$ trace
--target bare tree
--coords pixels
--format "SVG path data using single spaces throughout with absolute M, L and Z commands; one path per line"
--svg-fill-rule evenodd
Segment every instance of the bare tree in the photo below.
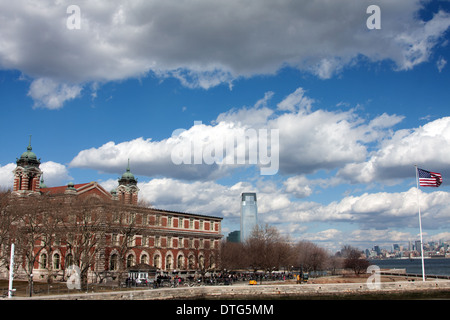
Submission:
M 60 252 L 55 252 L 57 248 L 59 248 L 61 244 L 61 240 L 64 234 L 63 230 L 61 227 L 64 221 L 64 217 L 66 212 L 66 205 L 64 199 L 60 197 L 52 198 L 46 195 L 42 195 L 39 200 L 39 212 L 41 228 L 41 243 L 42 249 L 46 251 L 48 262 L 46 267 L 47 269 L 47 282 L 50 283 L 53 281 L 53 277 L 62 268 Z
M 295 254 L 295 258 L 294 265 L 302 268 L 302 270 L 306 272 L 322 270 L 324 269 L 328 258 L 328 254 L 324 249 L 313 243 L 308 241 L 299 241 L 295 246 L 294 250 Z
M 222 269 L 230 270 L 234 270 L 238 269 L 247 268 L 247 256 L 244 250 L 244 246 L 241 242 L 237 243 L 224 241 L 221 242 L 221 251 L 220 249 L 221 257 L 221 265 Z
M 248 258 L 248 264 L 255 271 L 259 269 L 266 271 L 273 271 L 274 269 L 278 269 L 284 264 L 289 264 L 287 258 L 290 253 L 289 246 L 286 238 L 282 237 L 276 228 L 266 224 L 264 227 L 260 226 L 256 226 L 251 235 L 245 244 L 245 251 Z
M 136 246 L 135 241 L 135 237 L 139 230 L 136 221 L 137 217 L 135 212 L 129 212 L 129 207 L 116 203 L 115 203 L 108 206 L 111 215 L 109 218 L 110 224 L 110 230 L 116 235 L 115 243 L 112 243 L 112 247 L 117 252 L 118 256 L 117 274 L 119 283 L 123 282 L 123 277 L 127 267 L 129 267 L 127 259 L 127 253 Z
M 42 244 L 43 237 L 45 234 L 45 217 L 48 203 L 46 198 L 43 200 L 32 196 L 25 199 L 16 198 L 11 200 L 10 204 L 12 209 L 17 216 L 17 220 L 14 226 L 10 229 L 12 241 L 16 243 L 16 254 L 23 259 L 21 263 L 27 277 L 30 289 L 32 287 L 34 266 L 38 263 L 43 270 L 48 267 L 48 255 L 43 253 L 44 247 Z
M 94 264 L 98 253 L 103 249 L 105 232 L 106 230 L 105 226 L 107 221 L 104 207 L 100 205 L 93 199 L 89 200 L 76 198 L 78 199 L 71 199 L 68 209 L 68 215 L 64 226 L 66 237 L 67 254 L 71 254 L 73 263 L 80 268 L 81 284 L 83 290 L 87 285 L 87 278 L 89 270 Z
M 350 246 L 345 246 L 341 252 L 344 251 L 345 257 L 344 264 L 344 268 L 348 268 L 354 271 L 356 275 L 358 275 L 365 272 L 371 263 L 366 259 L 362 257 L 362 252 L 357 249 Z
M 9 269 L 10 255 L 8 248 L 11 244 L 12 240 L 12 233 L 11 228 L 13 228 L 17 220 L 17 216 L 10 204 L 10 199 L 11 193 L 8 191 L 2 191 L 0 194 L 0 268 L 5 268 Z

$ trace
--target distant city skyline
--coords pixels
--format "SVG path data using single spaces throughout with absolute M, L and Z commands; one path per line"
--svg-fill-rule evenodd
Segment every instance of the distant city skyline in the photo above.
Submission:
M 390 247 L 382 247 L 375 245 L 371 248 L 367 248 L 363 250 L 367 257 L 401 258 L 414 257 L 416 258 L 421 257 L 420 240 L 406 243 L 395 243 Z M 450 255 L 450 240 L 445 240 L 441 239 L 441 240 L 437 242 L 433 241 L 429 242 L 424 242 L 424 257 L 427 257 L 439 255 L 446 256 Z

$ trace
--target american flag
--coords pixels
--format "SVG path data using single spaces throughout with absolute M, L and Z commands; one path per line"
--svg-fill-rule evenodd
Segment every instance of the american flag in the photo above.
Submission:
M 420 186 L 427 187 L 439 187 L 442 183 L 442 178 L 440 173 L 432 172 L 427 171 L 419 168 L 417 168 L 419 177 Z

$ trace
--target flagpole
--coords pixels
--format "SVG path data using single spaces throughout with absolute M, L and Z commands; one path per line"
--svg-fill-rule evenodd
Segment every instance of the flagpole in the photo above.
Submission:
M 421 216 L 420 201 L 419 188 L 419 184 L 418 169 L 417 165 L 415 165 L 416 173 L 417 193 L 418 208 L 419 218 L 420 239 L 421 249 L 421 253 L 422 273 L 422 280 L 425 281 L 425 276 L 424 259 L 423 242 L 422 229 Z

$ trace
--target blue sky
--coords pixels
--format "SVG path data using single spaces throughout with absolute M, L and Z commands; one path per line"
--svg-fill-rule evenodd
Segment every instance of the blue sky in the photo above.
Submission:
M 450 196 L 447 179 L 450 174 L 449 66 L 450 6 L 449 1 L 333 1 L 251 1 L 192 1 L 129 1 L 41 1 L 37 3 L 0 1 L 0 105 L 2 110 L 0 144 L 0 187 L 11 188 L 14 162 L 26 148 L 31 133 L 33 150 L 41 160 L 46 184 L 50 186 L 97 181 L 110 191 L 115 187 L 130 158 L 132 172 L 139 178 L 140 198 L 158 208 L 222 216 L 224 234 L 239 229 L 239 197 L 242 192 L 258 192 L 259 222 L 273 224 L 291 238 L 309 240 L 335 251 L 346 243 L 365 249 L 377 245 L 405 244 L 418 238 L 417 200 L 414 165 L 443 174 L 444 182 L 440 188 L 420 188 L 425 240 L 450 239 Z M 259 165 L 175 165 L 170 157 L 178 140 L 173 134 L 176 129 L 184 129 L 184 138 L 206 144 L 249 129 L 277 130 L 279 134 L 279 169 L 276 175 L 261 175 Z M 370 4 L 378 5 L 381 12 L 381 29 L 368 30 L 365 22 L 371 15 L 365 12 Z M 80 29 L 68 29 L 67 22 L 73 15 L 65 10 L 74 3 L 80 9 Z

